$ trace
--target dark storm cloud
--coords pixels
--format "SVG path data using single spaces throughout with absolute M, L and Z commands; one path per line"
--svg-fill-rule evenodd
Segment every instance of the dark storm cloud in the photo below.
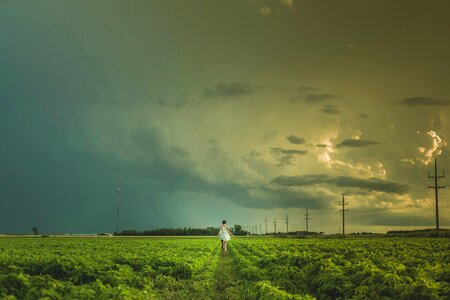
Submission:
M 289 142 L 293 144 L 303 144 L 305 143 L 305 139 L 297 136 L 295 135 L 288 135 L 290 136 L 286 137 Z
M 409 108 L 417 106 L 450 106 L 450 100 L 432 98 L 430 97 L 421 96 L 417 97 L 412 97 L 403 99 L 399 101 L 392 103 L 401 105 L 406 106 Z
M 207 99 L 212 98 L 234 99 L 238 98 L 254 93 L 258 88 L 253 84 L 245 82 L 232 82 L 230 83 L 218 82 L 214 88 L 206 88 L 203 94 L 203 98 Z
M 319 92 L 319 89 L 314 87 L 308 86 L 302 86 L 298 88 L 297 87 L 297 91 L 299 94 L 303 94 Z
M 231 201 L 242 207 L 267 209 L 280 208 L 295 208 L 308 207 L 314 209 L 326 208 L 333 199 L 329 194 L 324 194 L 320 192 L 311 192 L 302 190 L 298 190 L 298 188 L 287 187 L 275 185 L 259 185 L 250 187 L 233 183 L 222 183 L 208 188 L 215 193 L 219 192 L 221 196 L 225 196 Z M 253 194 L 252 191 L 258 191 L 257 195 Z
M 313 103 L 331 99 L 335 99 L 339 98 L 339 96 L 334 94 L 328 93 L 309 93 L 305 95 L 304 94 L 303 98 L 305 101 Z
M 341 96 L 331 93 L 329 93 L 323 92 L 316 88 L 308 86 L 302 86 L 296 90 L 296 94 L 290 96 L 289 100 L 293 102 L 301 101 L 309 103 L 315 103 L 322 102 L 326 100 L 338 99 Z
M 384 226 L 433 226 L 433 217 L 426 217 L 422 215 L 412 215 L 410 212 L 406 213 L 400 213 L 402 212 L 394 213 L 387 210 L 383 210 L 379 212 L 371 212 L 365 213 L 363 218 L 360 219 L 360 223 L 365 225 Z M 358 223 L 358 218 L 352 217 L 355 223 Z
M 318 144 L 314 146 L 318 147 L 323 148 L 330 146 L 329 145 L 323 144 Z
M 282 165 L 290 165 L 294 164 L 296 155 L 305 155 L 309 152 L 307 150 L 289 149 L 285 149 L 276 147 L 272 147 L 270 150 L 277 158 L 281 166 Z
M 340 109 L 339 111 L 335 105 L 327 105 L 322 108 L 322 112 L 327 114 L 334 115 L 340 114 Z
M 327 204 L 334 199 L 332 196 L 323 193 L 319 191 L 313 192 L 302 190 L 291 189 L 293 187 L 285 187 L 273 185 L 268 185 L 266 186 L 262 186 L 261 189 L 266 192 L 270 195 L 271 202 L 273 202 L 272 207 L 278 207 L 285 208 L 298 207 L 296 208 L 306 207 L 314 209 L 325 208 L 329 205 Z
M 156 100 L 157 103 L 162 106 L 171 107 L 179 109 L 180 108 L 197 106 L 197 105 L 201 104 L 201 101 L 195 100 L 186 96 L 182 96 L 177 98 L 172 99 L 159 97 Z
M 368 115 L 366 114 L 360 114 L 359 116 L 364 119 L 368 119 Z
M 287 176 L 279 176 L 273 179 L 273 183 L 285 186 L 307 186 L 324 184 L 342 187 L 351 187 L 373 191 L 379 191 L 389 193 L 393 193 L 404 194 L 408 190 L 408 186 L 403 184 L 393 182 L 375 178 L 365 179 L 347 176 L 333 176 L 322 174 L 320 175 Z
M 272 152 L 284 154 L 289 155 L 293 155 L 297 154 L 300 155 L 304 155 L 308 153 L 308 151 L 306 150 L 290 149 L 286 149 L 275 147 L 271 148 L 271 150 Z
M 160 127 L 153 127 L 144 129 L 135 129 L 130 136 L 131 141 L 142 151 L 142 156 L 131 162 L 124 162 L 124 166 L 133 174 L 143 178 L 151 178 L 163 182 L 168 185 L 178 184 L 181 182 L 197 182 L 201 179 L 191 171 L 196 167 L 189 152 L 179 147 L 167 143 L 166 138 Z
M 151 128 L 135 130 L 131 136 L 132 140 L 143 152 L 143 157 L 132 163 L 124 162 L 123 171 L 146 180 L 150 179 L 158 184 L 158 189 L 169 192 L 174 190 L 199 191 L 225 197 L 234 203 L 242 207 L 267 209 L 300 207 L 323 208 L 330 201 L 329 196 L 318 193 L 299 192 L 291 188 L 277 185 L 253 184 L 247 184 L 226 180 L 211 182 L 207 181 L 197 173 L 191 171 L 197 167 L 189 152 L 181 148 L 168 145 L 160 127 Z M 233 165 L 227 159 L 217 142 L 213 141 L 207 145 L 211 148 L 210 154 L 226 158 L 217 164 L 221 169 L 221 165 Z M 271 148 L 282 156 L 305 155 L 307 151 L 292 149 Z M 251 154 L 257 156 L 261 154 L 255 151 Z
M 379 145 L 380 143 L 375 141 L 359 139 L 346 139 L 339 143 L 336 147 L 340 147 L 338 148 L 345 147 L 350 147 L 354 148 L 363 147 L 374 145 Z

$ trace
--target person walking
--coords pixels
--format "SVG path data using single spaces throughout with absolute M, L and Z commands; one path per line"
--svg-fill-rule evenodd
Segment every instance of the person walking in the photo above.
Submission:
M 225 256 L 227 252 L 227 244 L 231 237 L 232 236 L 234 236 L 230 230 L 229 226 L 226 224 L 226 220 L 223 220 L 219 230 L 218 236 L 221 241 L 222 247 L 222 255 Z

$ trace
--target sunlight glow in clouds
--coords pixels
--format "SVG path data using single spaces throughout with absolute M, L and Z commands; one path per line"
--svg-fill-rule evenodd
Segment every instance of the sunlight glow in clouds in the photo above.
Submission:
M 418 151 L 422 154 L 423 154 L 423 157 L 417 159 L 425 165 L 427 165 L 431 163 L 435 157 L 436 157 L 442 154 L 443 149 L 447 146 L 447 142 L 440 137 L 435 131 L 431 130 L 426 133 L 431 137 L 432 141 L 432 146 L 428 149 L 422 146 L 418 147 Z

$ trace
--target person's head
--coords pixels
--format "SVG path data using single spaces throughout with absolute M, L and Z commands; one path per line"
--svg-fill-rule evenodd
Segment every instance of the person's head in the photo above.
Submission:
M 224 220 L 223 219 L 222 224 L 226 224 L 226 220 Z

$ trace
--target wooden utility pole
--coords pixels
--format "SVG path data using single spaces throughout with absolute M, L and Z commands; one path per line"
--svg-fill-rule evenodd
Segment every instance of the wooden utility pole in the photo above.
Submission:
M 348 202 L 345 202 L 345 194 L 342 194 L 342 202 L 339 203 L 339 205 L 342 205 L 342 209 L 339 211 L 342 211 L 342 234 L 345 235 L 345 211 L 349 211 L 346 209 L 345 210 L 345 206 L 348 205 Z
M 445 188 L 445 186 L 438 186 L 438 179 L 446 178 L 445 177 L 444 171 L 439 177 L 437 174 L 437 159 L 435 158 L 434 176 L 430 176 L 429 171 L 428 174 L 428 178 L 433 179 L 434 179 L 434 186 L 430 186 L 427 188 L 433 188 L 435 191 L 435 204 L 436 224 L 436 230 L 438 238 L 440 236 L 439 227 L 439 216 L 438 197 L 439 192 L 438 194 L 439 189 Z
M 289 226 L 288 228 L 289 222 L 289 218 L 287 214 L 285 219 L 286 227 L 286 232 L 288 235 L 289 232 L 288 230 Z
M 277 230 L 276 232 L 277 222 L 275 218 L 274 220 L 274 224 L 273 222 L 274 226 L 274 233 L 276 236 Z
M 310 218 L 309 216 L 311 215 L 309 211 L 307 210 L 309 209 L 306 209 L 305 216 L 305 218 L 304 218 L 306 222 L 306 232 L 309 232 L 308 221 Z

